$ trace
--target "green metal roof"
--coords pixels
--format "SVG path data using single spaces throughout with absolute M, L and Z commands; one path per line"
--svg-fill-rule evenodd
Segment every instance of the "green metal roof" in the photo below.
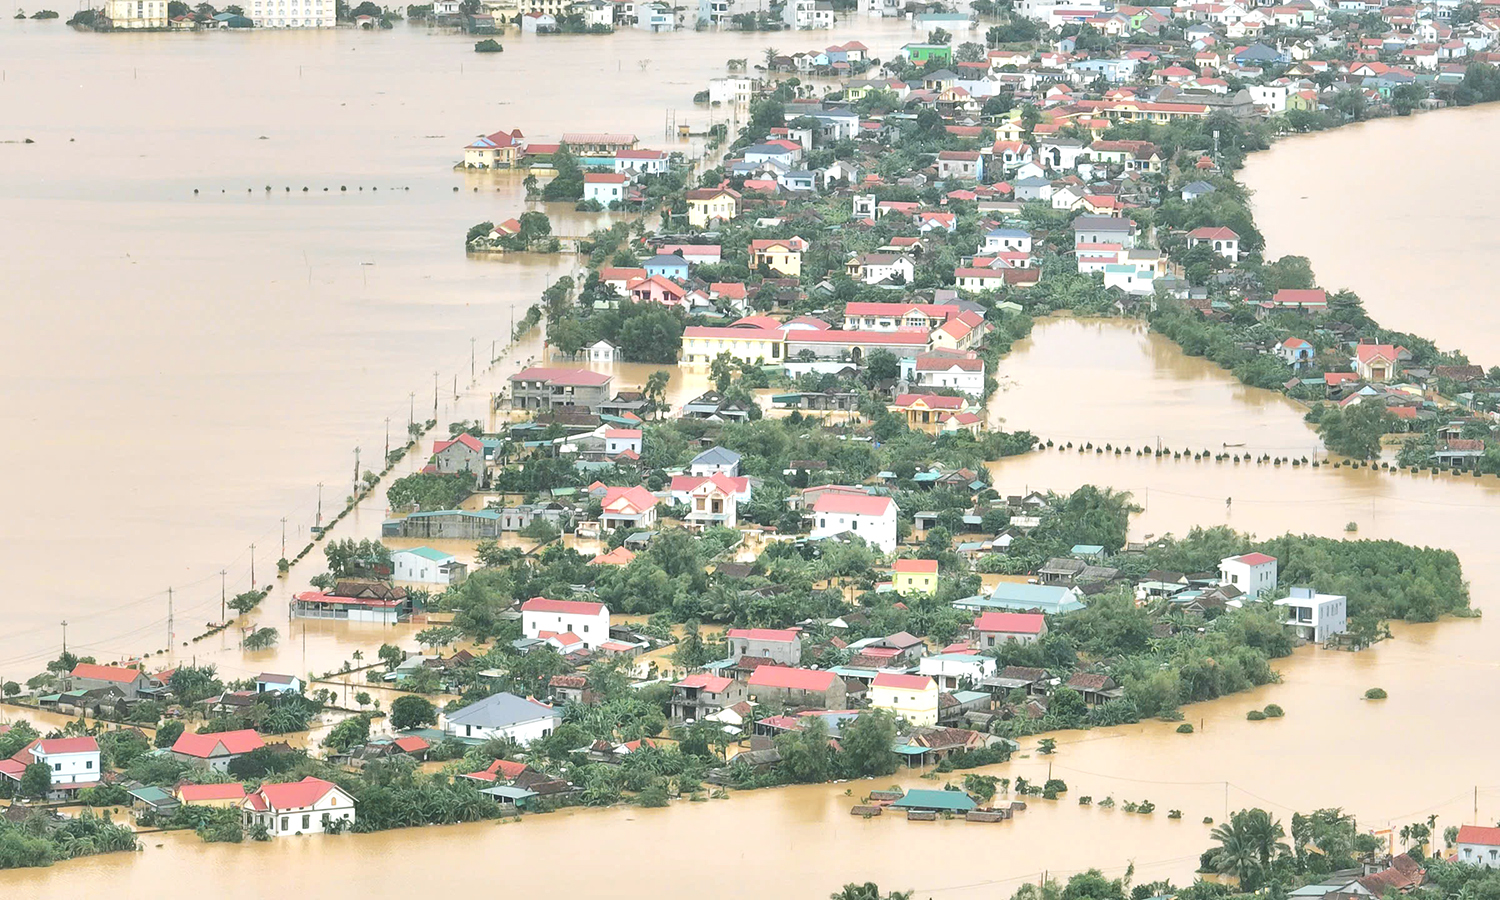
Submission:
M 411 548 L 395 551 L 398 553 L 410 553 L 435 562 L 441 562 L 454 558 L 451 554 L 444 553 L 429 547 L 424 547 Z
M 971 797 L 960 791 L 914 789 L 909 791 L 899 800 L 891 804 L 893 808 L 963 812 L 974 809 L 978 806 Z

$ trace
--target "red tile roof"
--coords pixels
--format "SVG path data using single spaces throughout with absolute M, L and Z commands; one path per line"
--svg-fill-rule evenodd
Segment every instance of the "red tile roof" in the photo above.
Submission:
M 1251 552 L 1234 558 L 1236 561 L 1253 566 L 1272 562 L 1276 562 L 1276 558 L 1260 552 Z
M 721 693 L 733 684 L 733 679 L 727 677 L 717 676 L 707 673 L 696 673 L 674 684 L 673 687 L 697 688 L 713 693 Z
M 139 670 L 115 666 L 99 665 L 88 663 L 78 663 L 70 673 L 72 677 L 96 680 L 102 680 L 123 683 L 132 683 L 143 674 Z
M 934 560 L 910 559 L 899 559 L 894 562 L 893 571 L 904 573 L 936 573 L 938 569 L 938 562 Z
M 1500 846 L 1500 827 L 1492 827 L 1472 825 L 1462 825 L 1459 829 L 1456 842 L 1460 844 L 1468 843 Z
M 529 367 L 511 376 L 511 381 L 542 381 L 554 384 L 584 386 L 598 386 L 610 381 L 611 375 L 581 369 L 546 367 Z
M 247 797 L 246 803 L 259 811 L 309 808 L 337 786 L 331 783 L 308 775 L 303 781 L 290 783 L 264 783 L 259 790 Z
M 54 739 L 44 739 L 37 742 L 33 745 L 33 752 L 39 751 L 43 755 L 95 752 L 99 751 L 97 740 L 91 736 Z
M 396 738 L 393 742 L 395 746 L 407 753 L 415 753 L 430 748 L 429 742 L 418 736 L 405 736 Z
M 909 675 L 881 672 L 875 676 L 872 682 L 872 687 L 878 687 L 902 690 L 911 690 L 924 691 L 933 687 L 934 683 L 930 677 L 918 675 Z
M 910 407 L 921 401 L 928 409 L 961 410 L 965 404 L 964 398 L 941 395 L 905 393 L 896 396 L 892 405 L 899 407 Z
M 244 754 L 263 747 L 263 742 L 259 734 L 253 730 L 245 729 L 234 731 L 202 734 L 183 732 L 174 743 L 172 749 L 174 753 L 205 759 L 209 758 L 220 744 L 230 754 Z
M 243 784 L 236 782 L 219 784 L 183 784 L 178 789 L 179 798 L 183 803 L 200 802 L 219 800 L 241 800 L 247 795 Z
M 639 485 L 627 488 L 621 487 L 610 487 L 601 501 L 602 509 L 606 514 L 614 512 L 641 513 L 656 506 L 658 500 L 645 488 Z
M 1188 237 L 1195 239 L 1221 240 L 1226 239 L 1238 239 L 1238 235 L 1233 230 L 1223 226 L 1215 227 L 1204 226 L 1189 232 Z
M 1045 617 L 1038 613 L 988 612 L 982 614 L 975 619 L 973 627 L 978 631 L 985 632 L 1023 634 L 1039 634 L 1045 623 Z
M 888 497 L 868 495 L 863 496 L 839 493 L 825 493 L 819 496 L 813 508 L 815 513 L 828 513 L 871 516 L 882 516 L 894 510 L 895 503 Z
M 727 637 L 760 641 L 781 642 L 796 642 L 800 637 L 800 630 L 794 629 L 747 628 L 749 629 L 730 629 L 727 633 Z
M 838 681 L 838 676 L 833 672 L 769 665 L 761 665 L 756 668 L 748 681 L 750 687 L 761 687 L 816 691 L 826 691 Z

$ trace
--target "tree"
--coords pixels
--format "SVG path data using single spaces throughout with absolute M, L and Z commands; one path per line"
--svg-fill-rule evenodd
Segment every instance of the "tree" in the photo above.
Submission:
M 405 658 L 405 653 L 400 648 L 390 644 L 382 644 L 378 651 L 378 657 L 386 666 L 388 671 L 393 671 Z
M 718 354 L 711 363 L 710 370 L 710 378 L 716 390 L 721 394 L 726 393 L 733 381 L 734 367 L 734 358 L 726 351 Z
M 1041 755 L 1051 755 L 1055 752 L 1056 746 L 1056 740 L 1052 738 L 1042 738 L 1038 744 L 1038 753 Z
M 413 695 L 404 695 L 393 700 L 390 707 L 390 726 L 397 731 L 406 730 L 437 723 L 437 711 L 433 704 L 424 697 Z
M 646 410 L 649 416 L 658 414 L 668 408 L 666 401 L 666 389 L 670 381 L 671 375 L 667 370 L 657 370 L 648 375 L 642 390 L 643 396 L 646 401 Z
M 355 702 L 362 708 L 371 704 L 372 699 L 369 693 L 361 691 L 355 694 Z
M 172 746 L 185 730 L 185 726 L 181 721 L 169 720 L 158 727 L 154 741 L 155 748 L 168 748 Z
M 776 58 L 781 55 L 779 50 L 773 47 L 767 46 L 763 52 L 763 56 L 765 68 L 769 70 L 774 68 Z
M 1215 827 L 1210 836 L 1219 844 L 1205 853 L 1204 860 L 1218 872 L 1239 877 L 1241 890 L 1253 890 L 1262 883 L 1275 859 L 1289 852 L 1282 826 L 1261 808 L 1236 811 L 1228 821 Z
M 41 763 L 31 763 L 24 768 L 18 790 L 22 797 L 37 799 L 45 798 L 51 789 L 51 771 L 48 765 Z
M 243 639 L 242 645 L 244 649 L 253 651 L 267 649 L 275 645 L 279 639 L 279 633 L 277 629 L 272 627 L 264 627 L 253 631 Z
M 336 725 L 323 740 L 322 746 L 341 752 L 347 752 L 350 748 L 368 742 L 369 736 L 370 714 L 359 714 Z
M 840 891 L 830 895 L 830 900 L 911 900 L 913 892 L 893 892 L 882 894 L 879 887 L 873 881 L 862 884 L 849 883 Z
M 888 775 L 894 772 L 899 764 L 891 748 L 896 743 L 897 731 L 894 717 L 885 711 L 876 710 L 862 713 L 841 735 L 842 754 L 841 760 L 850 777 L 864 777 Z

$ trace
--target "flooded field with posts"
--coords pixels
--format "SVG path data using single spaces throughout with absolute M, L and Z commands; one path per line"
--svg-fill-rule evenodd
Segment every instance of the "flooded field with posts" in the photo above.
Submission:
M 483 415 L 491 389 L 540 347 L 528 343 L 486 375 L 484 345 L 507 334 L 509 316 L 576 263 L 565 257 L 480 262 L 464 259 L 459 238 L 469 223 L 512 216 L 524 206 L 516 183 L 476 184 L 447 168 L 472 133 L 513 126 L 543 136 L 570 130 L 634 130 L 646 144 L 689 150 L 659 137 L 666 108 L 701 124 L 709 114 L 687 102 L 728 56 L 757 57 L 764 36 L 623 34 L 603 40 L 505 37 L 506 53 L 476 60 L 464 38 L 398 28 L 394 33 L 90 36 L 43 24 L 0 25 L 0 139 L 38 142 L 0 145 L 0 283 L 5 286 L 6 467 L 15 476 L 1 542 L 12 595 L 0 644 L 0 673 L 27 674 L 56 652 L 58 619 L 73 616 L 70 647 L 107 656 L 161 646 L 168 584 L 179 590 L 178 637 L 217 617 L 221 568 L 235 591 L 248 586 L 251 541 L 261 582 L 279 554 L 282 515 L 292 548 L 305 542 L 322 480 L 326 515 L 347 493 L 355 446 L 378 458 L 386 415 L 399 435 L 410 411 L 442 421 Z M 229 900 L 307 889 L 361 891 L 443 875 L 448 890 L 555 891 L 558 845 L 601 848 L 568 861 L 569 889 L 587 896 L 824 895 L 853 879 L 940 897 L 1005 897 L 1021 882 L 1097 866 L 1112 874 L 1188 879 L 1208 838 L 1204 817 L 1255 804 L 1277 813 L 1341 805 L 1371 829 L 1439 814 L 1439 826 L 1500 815 L 1500 786 L 1483 784 L 1500 730 L 1481 699 L 1500 694 L 1500 629 L 1481 619 L 1395 627 L 1396 639 L 1359 654 L 1304 649 L 1278 664 L 1284 683 L 1186 709 L 1196 735 L 1159 722 L 1061 735 L 1055 757 L 1024 756 L 994 774 L 1063 777 L 1072 791 L 998 826 L 852 819 L 854 797 L 891 782 L 925 786 L 913 772 L 872 783 L 775 789 L 662 809 L 572 810 L 503 825 L 493 823 L 224 846 L 181 835 L 151 836 L 141 854 L 89 858 L 42 870 L 0 872 L 0 890 L 19 896 L 138 894 L 189 882 Z M 1457 550 L 1480 608 L 1495 605 L 1500 480 L 1088 455 L 1054 449 L 994 464 L 1002 492 L 1098 484 L 1132 492 L 1142 506 L 1136 537 L 1222 523 L 1262 535 L 1289 531 L 1394 538 Z M 1048 319 L 1003 362 L 993 415 L 1051 440 L 1312 455 L 1317 441 L 1293 403 L 1243 386 L 1135 324 Z M 408 630 L 298 622 L 277 650 L 241 657 L 229 632 L 178 651 L 215 661 L 226 675 L 327 666 Z M 858 38 L 884 53 L 912 37 L 905 25 L 859 26 L 806 38 L 807 45 Z M 334 534 L 373 536 L 386 510 L 377 490 Z M 1076 805 L 1082 794 L 1155 802 L 1151 817 Z M 256 618 L 285 623 L 286 591 L 278 588 Z M 1276 701 L 1286 718 L 1247 723 L 1244 711 Z M 235 103 L 173 104 L 186 88 Z M 1360 699 L 1371 685 L 1391 692 L 1382 704 Z

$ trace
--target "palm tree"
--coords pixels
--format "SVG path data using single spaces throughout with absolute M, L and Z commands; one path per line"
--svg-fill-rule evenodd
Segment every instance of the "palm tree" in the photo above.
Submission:
M 773 68 L 776 58 L 781 55 L 779 50 L 773 47 L 767 46 L 764 51 L 765 67 L 768 71 Z
M 1234 813 L 1229 821 L 1214 828 L 1210 835 L 1220 845 L 1210 850 L 1208 861 L 1217 872 L 1237 875 L 1240 880 L 1242 889 L 1253 889 L 1268 871 L 1276 858 L 1289 852 L 1282 826 L 1263 809 L 1249 809 Z

